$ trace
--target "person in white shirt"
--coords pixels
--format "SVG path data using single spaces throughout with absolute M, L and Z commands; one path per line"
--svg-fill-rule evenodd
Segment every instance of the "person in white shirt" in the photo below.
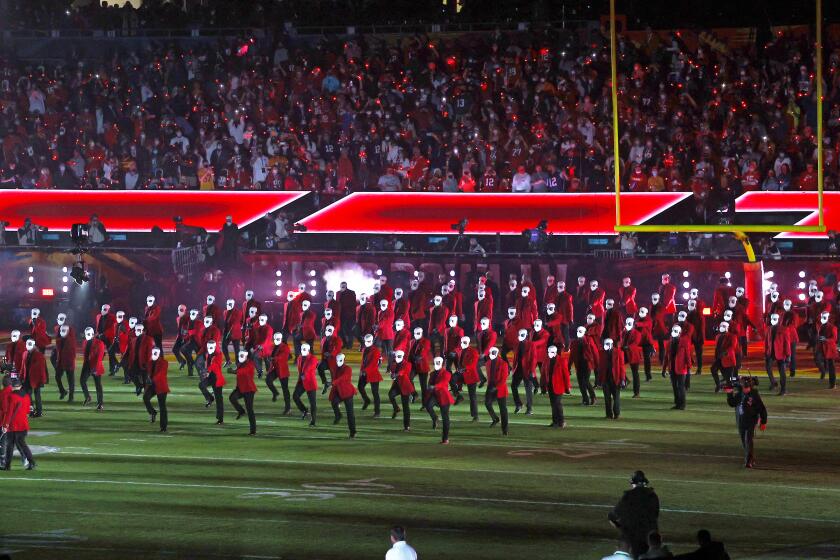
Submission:
M 392 547 L 386 552 L 385 560 L 417 560 L 418 556 L 416 551 L 406 541 L 406 532 L 404 528 L 400 526 L 393 526 L 390 532 L 390 536 Z
M 189 139 L 183 135 L 183 133 L 180 129 L 176 131 L 176 135 L 170 141 L 170 146 L 178 146 L 184 156 L 189 149 L 190 143 Z
M 526 192 L 531 192 L 531 182 L 530 175 L 525 170 L 525 166 L 519 166 L 518 171 L 512 178 L 512 192 L 517 192 L 521 193 Z
M 623 539 L 619 541 L 619 545 L 618 549 L 613 554 L 603 557 L 602 560 L 625 560 L 632 559 L 633 557 L 630 552 L 630 544 L 625 540 Z

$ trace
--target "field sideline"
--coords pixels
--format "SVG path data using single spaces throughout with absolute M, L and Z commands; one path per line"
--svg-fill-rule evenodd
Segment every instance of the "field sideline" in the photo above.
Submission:
M 722 393 L 715 396 L 709 370 L 693 378 L 686 411 L 672 411 L 671 385 L 655 371 L 653 382 L 643 384 L 641 400 L 622 392 L 622 418 L 606 421 L 600 395 L 597 407 L 581 407 L 577 390 L 563 399 L 569 426 L 564 430 L 551 429 L 548 396 L 537 396 L 534 416 L 511 415 L 511 435 L 504 439 L 498 428 L 492 430 L 480 395 L 480 423 L 470 423 L 468 403 L 453 407 L 451 445 L 441 446 L 427 414 L 412 406 L 412 432 L 403 433 L 401 417 L 391 421 L 386 382 L 382 384 L 383 417 L 374 421 L 356 397 L 358 439 L 349 441 L 345 422 L 333 427 L 332 409 L 319 394 L 319 427 L 312 429 L 296 415 L 285 418 L 260 380 L 256 402 L 258 437 L 247 437 L 248 426 L 226 402 L 226 425 L 216 427 L 213 408 L 205 409 L 194 378 L 170 364 L 169 434 L 159 434 L 157 425 L 150 425 L 141 400 L 119 377 L 105 379 L 105 412 L 82 407 L 79 383 L 74 404 L 58 401 L 54 379 L 43 389 L 45 417 L 33 420 L 29 443 L 37 454 L 38 470 L 27 473 L 16 458 L 11 472 L 0 473 L 4 513 L 0 528 L 0 548 L 19 558 L 251 558 L 326 559 L 382 558 L 388 546 L 387 528 L 393 523 L 404 523 L 421 558 L 529 559 L 598 558 L 614 551 L 617 534 L 605 519 L 636 469 L 643 469 L 662 500 L 661 530 L 674 552 L 693 551 L 695 530 L 704 527 L 725 542 L 733 558 L 839 558 L 840 445 L 840 391 L 828 391 L 815 373 L 812 359 L 800 349 L 798 373 L 784 399 L 762 392 L 770 414 L 768 430 L 756 439 L 757 470 L 745 471 L 732 412 Z M 760 345 L 753 342 L 748 364 L 767 387 Z M 351 351 L 347 359 L 357 374 L 359 354 Z

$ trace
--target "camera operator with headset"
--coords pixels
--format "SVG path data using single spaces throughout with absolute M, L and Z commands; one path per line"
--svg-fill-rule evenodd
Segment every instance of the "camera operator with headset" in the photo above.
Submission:
M 748 376 L 743 376 L 738 380 L 734 380 L 724 385 L 724 391 L 727 395 L 727 403 L 736 410 L 736 421 L 742 445 L 744 449 L 745 459 L 744 468 L 754 468 L 754 457 L 753 450 L 756 425 L 760 422 L 760 430 L 765 431 L 767 423 L 767 410 L 758 392 L 758 379 Z
M 630 481 L 631 489 L 625 492 L 619 502 L 608 515 L 609 522 L 620 531 L 622 540 L 630 545 L 632 557 L 636 558 L 648 550 L 648 534 L 652 531 L 658 531 L 658 519 L 660 508 L 658 496 L 650 484 L 643 471 L 639 470 L 634 473 Z

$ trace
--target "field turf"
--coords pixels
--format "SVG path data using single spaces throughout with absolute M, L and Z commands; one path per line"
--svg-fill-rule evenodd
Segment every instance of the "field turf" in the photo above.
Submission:
M 400 418 L 391 421 L 389 404 L 379 420 L 357 400 L 358 439 L 349 441 L 345 423 L 335 426 L 326 398 L 319 395 L 319 426 L 311 429 L 298 416 L 284 417 L 262 382 L 256 400 L 258 437 L 248 437 L 247 419 L 238 420 L 228 403 L 225 426 L 216 426 L 213 409 L 206 409 L 192 377 L 170 364 L 170 432 L 162 436 L 150 422 L 140 399 L 118 376 L 105 379 L 106 411 L 59 401 L 54 380 L 44 389 L 45 417 L 33 420 L 29 444 L 36 447 L 38 469 L 25 472 L 16 458 L 11 472 L 0 473 L 0 549 L 12 552 L 14 558 L 82 558 L 86 559 L 211 558 L 354 559 L 384 557 L 390 524 L 404 524 L 422 559 L 516 559 L 599 558 L 614 551 L 617 534 L 605 519 L 636 469 L 643 469 L 661 498 L 660 530 L 675 553 L 693 550 L 696 529 L 707 528 L 725 543 L 733 558 L 840 558 L 840 391 L 828 391 L 815 375 L 812 359 L 800 350 L 800 370 L 784 399 L 762 392 L 770 414 L 768 430 L 757 437 L 757 470 L 745 470 L 732 410 L 714 389 L 708 371 L 693 379 L 686 411 L 672 411 L 671 385 L 656 372 L 637 400 L 624 390 L 620 421 L 605 420 L 600 394 L 597 407 L 581 407 L 577 390 L 564 399 L 568 428 L 551 430 L 548 397 L 537 396 L 534 416 L 511 415 L 511 434 L 504 439 L 498 428 L 490 429 L 480 394 L 480 423 L 470 423 L 467 402 L 454 407 L 450 446 L 442 446 L 427 414 L 412 406 L 412 431 L 404 434 Z M 749 362 L 753 372 L 764 372 L 758 343 Z M 358 352 L 347 356 L 357 372 Z M 381 384 L 385 403 L 389 383 Z

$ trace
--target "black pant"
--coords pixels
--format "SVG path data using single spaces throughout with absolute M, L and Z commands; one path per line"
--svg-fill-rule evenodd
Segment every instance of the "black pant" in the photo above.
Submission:
M 293 393 L 293 399 L 297 407 L 301 412 L 310 414 L 311 419 L 310 424 L 315 426 L 316 422 L 316 414 L 317 410 L 316 399 L 316 390 L 305 391 L 302 381 L 298 380 Z M 305 407 L 300 398 L 305 392 L 307 394 L 309 403 L 309 410 Z
M 406 429 L 410 428 L 410 420 L 409 395 L 402 395 L 398 383 L 395 381 L 389 391 L 388 396 L 394 410 L 396 412 L 399 408 L 396 401 L 396 396 L 400 395 L 402 404 L 403 422 L 405 430 Z
M 440 405 L 437 400 L 434 394 L 432 394 L 429 399 L 427 405 L 427 410 L 435 425 L 437 422 L 437 416 L 434 410 L 436 405 L 440 408 L 442 423 L 442 442 L 448 441 L 448 439 L 450 428 L 450 418 L 449 413 L 450 405 Z
M 686 404 L 686 399 L 685 384 L 687 375 L 682 375 L 671 372 L 671 380 L 675 406 L 681 410 L 685 408 Z
M 640 394 L 640 387 L 639 364 L 630 364 L 630 368 L 632 377 L 632 383 L 634 397 Z
M 603 393 L 605 401 L 606 414 L 608 418 L 618 418 L 620 414 L 620 391 L 618 386 L 614 381 L 612 377 L 608 377 L 602 386 Z
M 38 415 L 42 415 L 42 406 L 41 387 L 30 389 L 32 401 L 34 408 L 34 412 Z
M 196 355 L 194 358 L 193 353 L 197 353 L 199 350 L 198 345 L 194 340 L 190 340 L 186 343 L 185 343 L 181 349 L 181 352 L 187 364 L 188 370 L 188 375 L 192 376 L 194 373 Z
M 153 339 L 155 343 L 155 347 L 159 348 L 161 351 L 161 355 L 163 355 L 163 338 L 162 334 L 157 334 L 153 336 Z
M 348 317 L 349 318 L 341 317 L 341 326 L 339 335 L 345 348 L 352 348 L 354 340 L 354 333 L 355 319 Z
M 4 468 L 9 471 L 13 455 L 14 449 L 18 449 L 22 456 L 28 461 L 30 465 L 35 465 L 34 460 L 30 449 L 25 440 L 28 431 L 10 431 L 5 434 L 4 441 L 5 448 L 4 451 Z
M 187 363 L 187 358 L 181 353 L 185 348 L 187 341 L 179 337 L 174 343 L 172 348 L 172 352 L 177 361 L 180 365 Z
M 425 396 L 428 386 L 428 380 L 429 374 L 420 372 L 416 374 L 419 379 L 420 387 L 420 395 Z
M 234 356 L 238 356 L 240 349 L 240 339 L 231 339 L 229 333 L 223 337 L 222 344 L 222 349 L 225 360 L 226 363 L 231 362 L 229 352 L 229 347 L 231 343 L 233 344 Z
M 55 378 L 60 394 L 68 393 L 69 397 L 69 402 L 73 400 L 75 389 L 75 377 L 73 369 L 62 369 L 60 368 L 56 370 Z M 67 391 L 65 391 L 62 381 L 62 376 L 66 376 L 67 380 Z
M 340 420 L 341 416 L 339 409 L 339 405 L 342 401 L 344 403 L 345 410 L 347 417 L 349 433 L 352 436 L 356 434 L 356 427 L 353 402 L 353 396 L 349 397 L 343 401 L 339 398 L 336 391 L 336 394 L 331 402 L 332 407 L 334 412 L 336 421 Z
M 773 373 L 773 366 L 775 364 L 779 371 L 780 380 L 779 382 L 781 394 L 786 392 L 786 360 L 777 360 L 770 356 L 765 356 L 765 367 L 770 381 L 771 387 L 775 385 L 775 379 Z
M 695 375 L 701 375 L 701 373 L 703 362 L 703 338 L 699 341 L 694 341 L 695 359 L 696 370 Z
M 234 389 L 229 396 L 229 400 L 236 411 L 241 415 L 247 413 L 250 429 L 250 433 L 256 433 L 256 420 L 253 406 L 255 393 L 253 392 L 241 392 L 237 389 Z M 245 409 L 239 402 L 239 398 L 243 398 L 245 403 Z
M 591 374 L 586 364 L 582 364 L 581 366 L 575 366 L 578 384 L 582 397 L 583 404 L 587 405 L 594 403 L 596 396 L 590 380 L 590 376 Z
M 223 398 L 222 387 L 217 387 L 214 382 L 212 385 L 213 389 L 213 393 L 216 409 L 216 417 L 218 421 L 223 421 L 224 417 L 224 402 Z
M 754 440 L 756 424 L 754 422 L 750 423 L 742 420 L 738 422 L 739 435 L 744 452 L 744 458 L 745 464 L 751 463 L 754 459 Z
M 206 377 L 201 377 L 199 380 L 198 387 L 204 398 L 208 404 L 216 398 L 209 392 L 208 386 L 214 386 L 216 378 L 215 379 L 215 374 L 210 374 Z
M 477 383 L 467 384 L 469 398 L 470 414 L 473 419 L 478 419 L 477 392 Z
M 796 369 L 796 342 L 791 341 L 791 352 L 789 365 L 790 377 L 795 377 Z
M 642 347 L 644 370 L 646 381 L 651 381 L 651 359 L 654 349 L 651 344 L 643 344 Z
M 504 434 L 508 434 L 508 422 L 507 397 L 497 398 L 495 388 L 489 388 L 485 396 L 485 406 L 492 420 L 496 423 L 501 415 L 502 430 Z M 499 416 L 496 415 L 493 406 L 494 402 L 497 402 L 499 406 Z
M 290 395 L 288 377 L 280 379 L 280 380 L 284 403 L 284 413 L 288 413 L 290 409 Z M 280 394 L 275 386 L 274 382 L 278 377 L 276 372 L 272 370 L 266 375 L 266 385 L 272 394 L 272 398 L 276 398 Z
M 739 343 L 741 347 L 743 357 L 747 357 L 748 353 L 748 339 L 746 335 L 743 335 L 739 337 Z
M 109 371 L 108 370 L 109 375 L 113 375 L 119 366 L 119 362 L 116 356 L 119 346 L 119 342 L 114 342 L 108 346 L 107 351 L 108 355 Z
M 392 357 L 393 351 L 393 338 L 388 340 L 377 340 L 377 344 L 381 352 L 382 357 L 388 360 Z
M 97 406 L 103 405 L 103 390 L 100 376 L 92 373 L 88 370 L 83 370 L 80 378 L 80 382 L 86 402 L 90 397 L 87 384 L 88 378 L 92 375 L 94 379 L 95 388 L 97 399 Z
M 562 394 L 556 394 L 554 391 L 552 386 L 548 386 L 548 390 L 552 413 L 552 425 L 561 426 L 564 424 L 564 414 L 562 402 Z
M 262 378 L 264 369 L 267 369 L 269 365 L 268 362 L 268 358 L 263 355 L 263 346 L 259 346 L 250 350 L 250 356 L 254 363 L 258 378 Z
M 381 406 L 379 391 L 379 382 L 371 382 L 370 384 L 374 407 L 374 414 L 380 414 Z M 371 400 L 368 396 L 365 388 L 368 383 L 365 376 L 360 376 L 357 387 L 363 400 L 363 409 L 370 405 Z
M 319 363 L 317 367 L 317 372 L 321 381 L 322 385 L 325 389 L 331 381 L 332 376 L 332 372 L 329 366 L 327 359 L 322 359 Z M 330 380 L 327 380 L 326 376 L 326 372 L 330 372 Z
M 533 402 L 533 387 L 534 389 L 533 376 L 525 377 L 518 371 L 513 374 L 511 386 L 514 402 L 517 409 L 521 409 L 522 403 L 519 394 L 519 385 L 524 382 L 526 394 L 526 409 L 528 413 L 532 410 Z
M 563 350 L 568 350 L 570 342 L 570 327 L 569 323 L 560 323 L 560 332 L 562 336 L 562 345 L 556 336 L 554 342 L 558 347 L 563 346 Z
M 153 386 L 148 386 L 144 394 L 143 399 L 148 413 L 151 415 L 156 412 L 151 403 L 152 396 L 156 396 L 158 401 L 160 429 L 162 430 L 166 430 L 168 426 L 168 410 L 166 405 L 167 393 L 156 394 Z
M 431 351 L 433 356 L 443 356 L 444 344 L 444 338 L 440 333 L 436 332 L 429 333 L 429 338 L 431 347 Z
M 829 378 L 829 383 L 831 387 L 835 387 L 836 379 L 835 366 L 834 359 L 827 359 L 821 350 L 817 350 L 815 353 L 815 361 L 820 373 L 820 378 L 824 379 L 827 373 Z

